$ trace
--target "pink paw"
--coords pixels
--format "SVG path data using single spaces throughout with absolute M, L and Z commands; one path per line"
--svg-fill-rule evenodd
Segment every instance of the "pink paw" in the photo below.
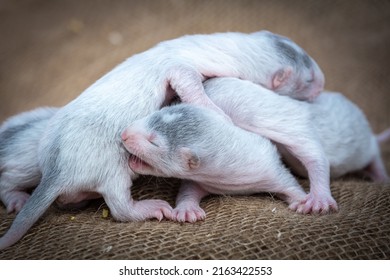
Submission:
M 20 191 L 15 191 L 14 193 L 13 191 L 6 203 L 7 205 L 7 213 L 11 213 L 14 212 L 17 214 L 21 209 L 29 198 L 30 196 L 28 193 Z
M 294 201 L 290 203 L 288 208 L 293 211 L 297 211 L 297 210 L 299 206 L 302 202 L 302 201 L 301 201 L 298 200 Z
M 206 216 L 205 212 L 200 206 L 196 205 L 183 205 L 176 207 L 173 211 L 173 218 L 172 220 L 180 222 L 188 222 L 193 223 L 200 220 L 204 220 Z
M 311 214 L 326 214 L 332 211 L 338 212 L 338 207 L 336 202 L 330 194 L 328 195 L 316 196 L 311 193 L 309 193 L 306 197 L 299 205 L 293 207 L 297 209 L 293 209 L 298 213 L 305 214 L 313 213 Z
M 141 200 L 134 203 L 134 209 L 141 218 L 142 220 L 145 219 L 150 219 L 155 218 L 159 220 L 160 221 L 165 217 L 172 220 L 173 219 L 172 212 L 172 207 L 166 201 L 160 200 Z

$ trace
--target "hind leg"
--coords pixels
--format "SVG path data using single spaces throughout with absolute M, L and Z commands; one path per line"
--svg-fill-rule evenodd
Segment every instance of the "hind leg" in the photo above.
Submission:
M 295 178 L 289 171 L 290 170 L 281 165 L 279 171 L 275 175 L 273 180 L 269 180 L 269 185 L 266 190 L 260 189 L 260 191 L 267 191 L 275 193 L 281 199 L 286 202 L 289 206 L 288 208 L 299 213 L 303 212 L 298 211 L 301 204 L 305 199 L 307 195 L 301 186 Z
M 388 182 L 390 181 L 390 179 L 387 173 L 383 162 L 381 157 L 379 153 L 378 153 L 370 163 L 364 170 L 373 181 L 381 183 Z
M 279 144 L 278 147 L 282 146 L 292 158 L 296 158 L 302 165 L 307 171 L 308 176 L 310 180 L 310 192 L 301 203 L 302 204 L 297 210 L 297 212 L 304 213 L 326 213 L 332 210 L 337 211 L 338 209 L 337 203 L 332 196 L 330 189 L 330 172 L 329 163 L 324 151 L 318 139 L 312 135 L 310 126 L 306 125 L 297 126 L 294 122 L 288 123 L 288 121 L 282 123 L 275 117 L 273 120 L 250 124 L 249 125 L 240 123 L 238 126 L 266 137 Z M 287 161 L 287 163 L 294 172 L 297 169 L 292 162 Z M 304 120 L 298 123 L 305 124 Z M 296 115 L 300 114 L 297 111 Z
M 36 186 L 39 182 L 41 176 L 34 176 L 30 174 L 23 174 L 23 172 L 16 171 L 14 172 L 8 170 L 1 173 L 0 184 L 0 198 L 6 207 L 8 214 L 13 212 L 18 213 L 31 195 L 26 191 Z
M 26 192 L 22 191 L 14 190 L 15 191 L 10 191 L 6 193 L 1 195 L 1 199 L 6 207 L 7 213 L 13 213 L 11 212 L 17 213 L 19 212 L 31 195 Z
M 136 201 L 131 198 L 130 188 L 132 184 L 132 181 L 128 170 L 123 170 L 121 174 L 117 174 L 114 176 L 109 176 L 112 181 L 103 183 L 99 188 L 99 190 L 106 202 L 114 219 L 124 222 L 129 221 L 139 221 L 156 218 L 160 221 L 165 217 L 172 220 L 172 208 L 166 201 L 154 199 Z

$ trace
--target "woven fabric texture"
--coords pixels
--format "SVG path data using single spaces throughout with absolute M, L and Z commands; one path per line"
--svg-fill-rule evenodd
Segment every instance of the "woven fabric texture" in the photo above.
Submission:
M 147 49 L 159 42 L 186 34 L 233 31 L 250 32 L 265 29 L 290 37 L 307 51 L 318 63 L 326 75 L 326 89 L 342 92 L 365 112 L 375 132 L 379 132 L 390 126 L 390 65 L 390 1 L 260 1 L 243 0 L 175 1 L 85 1 L 35 0 L 13 1 L 9 0 L 0 2 L 0 32 L 2 39 L 0 45 L 0 122 L 16 113 L 41 106 L 63 106 L 73 99 L 97 79 L 127 57 Z M 0 259 L 390 259 L 390 185 L 372 183 L 358 176 L 349 176 L 331 182 L 331 190 L 340 207 L 340 212 L 328 215 L 301 215 L 290 212 L 284 203 L 268 194 L 235 197 L 225 196 L 209 196 L 200 203 L 207 213 L 207 220 L 192 224 L 153 220 L 142 222 L 119 223 L 109 217 L 103 218 L 103 209 L 108 209 L 103 200 L 94 201 L 86 209 L 75 211 L 59 210 L 53 205 L 18 243 L 0 253 Z M 136 199 L 163 198 L 173 205 L 179 184 L 179 180 L 143 177 L 136 181 L 131 193 Z M 7 215 L 4 206 L 0 205 L 0 234 L 5 233 L 15 216 Z M 381 146 L 387 170 L 390 170 L 390 142 Z M 308 189 L 308 180 L 300 180 L 303 186 Z

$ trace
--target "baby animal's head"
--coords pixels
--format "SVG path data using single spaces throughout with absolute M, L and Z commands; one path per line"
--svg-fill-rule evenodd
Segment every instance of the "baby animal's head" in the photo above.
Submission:
M 313 101 L 320 93 L 324 88 L 325 80 L 324 75 L 317 63 L 300 47 L 294 42 L 288 38 L 266 31 L 261 31 L 254 34 L 258 36 L 265 36 L 269 39 L 274 51 L 275 59 L 280 61 L 280 67 L 273 72 L 267 85 L 263 85 L 266 87 L 281 95 L 287 95 L 299 100 L 306 100 Z
M 134 122 L 124 130 L 121 137 L 124 145 L 131 155 L 129 161 L 130 168 L 135 172 L 139 174 L 160 176 L 165 177 L 179 177 L 191 172 L 200 166 L 200 159 L 193 147 L 195 142 L 198 143 L 204 138 L 204 134 L 208 129 L 204 127 L 205 122 L 202 114 L 199 114 L 199 110 L 209 111 L 208 110 L 185 104 L 180 104 L 174 106 L 166 107 L 154 113 L 149 116 Z

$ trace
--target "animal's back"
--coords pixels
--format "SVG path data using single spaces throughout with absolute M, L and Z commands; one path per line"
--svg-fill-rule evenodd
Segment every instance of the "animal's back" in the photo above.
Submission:
M 377 152 L 377 143 L 369 124 L 364 114 L 359 108 L 340 93 L 328 92 L 323 92 L 313 104 L 307 104 L 307 107 L 311 113 L 311 117 L 315 128 L 329 160 L 331 168 L 331 173 L 332 177 L 337 177 L 353 170 L 359 170 L 367 166 Z

